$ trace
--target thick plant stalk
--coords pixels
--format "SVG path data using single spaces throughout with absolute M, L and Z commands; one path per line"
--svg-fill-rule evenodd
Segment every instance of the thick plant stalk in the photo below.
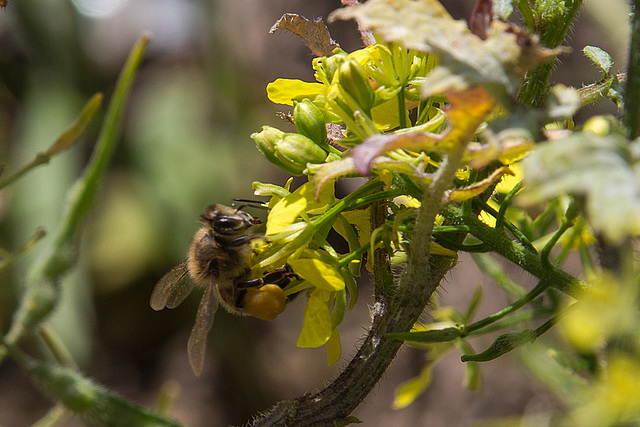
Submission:
M 386 334 L 392 332 L 408 331 L 420 317 L 432 294 L 454 262 L 452 258 L 430 257 L 430 244 L 435 218 L 442 205 L 442 196 L 451 183 L 456 170 L 460 163 L 466 144 L 460 143 L 442 164 L 430 188 L 425 193 L 418 215 L 410 249 L 408 266 L 395 293 L 390 299 L 378 298 L 374 305 L 372 325 L 363 343 L 349 364 L 339 377 L 323 389 L 295 400 L 281 402 L 263 417 L 253 422 L 252 426 L 280 426 L 285 425 L 308 426 L 332 425 L 341 420 L 345 420 L 370 392 L 382 376 L 402 345 L 402 341 L 387 339 Z
M 253 422 L 252 426 L 280 426 L 284 425 L 307 426 L 333 425 L 337 421 L 346 419 L 349 415 L 369 393 L 382 376 L 402 345 L 402 341 L 386 339 L 385 334 L 389 332 L 406 331 L 417 321 L 424 309 L 431 295 L 453 263 L 451 258 L 433 257 L 425 270 L 416 270 L 414 274 L 425 273 L 421 281 L 410 286 L 400 287 L 394 299 L 386 303 L 382 301 L 375 304 L 372 325 L 363 343 L 349 364 L 337 379 L 320 391 L 303 396 L 295 400 L 283 401 L 279 403 L 263 417 Z M 421 287 L 419 295 L 412 294 L 415 287 Z

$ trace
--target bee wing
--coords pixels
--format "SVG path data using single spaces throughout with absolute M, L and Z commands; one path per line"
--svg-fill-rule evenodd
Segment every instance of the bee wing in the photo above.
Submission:
M 215 294 L 215 287 L 213 280 L 205 290 L 199 305 L 195 322 L 188 341 L 188 354 L 190 363 L 195 374 L 199 376 L 203 368 L 206 349 L 207 336 L 212 326 L 215 313 L 218 306 L 217 296 Z
M 194 283 L 191 279 L 188 273 L 188 261 L 184 260 L 183 262 L 173 268 L 162 277 L 156 285 L 150 297 L 150 306 L 156 311 L 161 310 L 166 307 L 169 308 L 174 308 L 184 301 L 194 287 Z

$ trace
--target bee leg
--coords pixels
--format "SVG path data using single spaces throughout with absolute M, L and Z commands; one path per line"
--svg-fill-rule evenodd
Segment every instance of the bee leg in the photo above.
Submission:
M 243 289 L 262 286 L 268 284 L 274 284 L 282 288 L 288 285 L 293 280 L 301 278 L 296 275 L 288 264 L 286 264 L 277 268 L 272 272 L 268 273 L 261 277 L 254 279 L 238 283 L 236 286 L 241 289 Z
M 227 243 L 228 246 L 234 247 L 241 246 L 248 243 L 253 240 L 259 239 L 263 239 L 266 237 L 259 235 L 248 235 L 250 236 L 245 236 L 239 237 Z
M 258 200 L 246 199 L 232 199 L 232 203 L 231 206 L 236 208 L 238 210 L 242 210 L 246 207 L 249 207 L 259 209 L 264 209 L 266 210 L 267 208 L 264 203 L 264 202 Z M 243 203 L 239 206 L 236 206 L 237 204 L 238 203 Z

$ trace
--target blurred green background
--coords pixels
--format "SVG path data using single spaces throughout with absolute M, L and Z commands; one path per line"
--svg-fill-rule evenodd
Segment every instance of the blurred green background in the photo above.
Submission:
M 44 149 L 72 122 L 93 92 L 104 92 L 107 99 L 130 47 L 145 29 L 152 32 L 152 40 L 129 102 L 122 140 L 86 225 L 78 267 L 65 279 L 63 299 L 50 323 L 62 337 L 84 372 L 109 388 L 143 405 L 152 406 L 163 386 L 178 392 L 170 415 L 190 426 L 241 424 L 280 399 L 292 398 L 323 384 L 339 372 L 326 366 L 324 349 L 304 351 L 295 347 L 304 302 L 301 297 L 273 323 L 218 313 L 203 375 L 195 379 L 186 360 L 186 343 L 199 298 L 195 294 L 176 310 L 152 311 L 147 303 L 152 288 L 163 273 L 184 258 L 191 235 L 197 230 L 197 216 L 206 205 L 251 197 L 253 180 L 283 184 L 288 178 L 262 159 L 249 136 L 266 123 L 292 132 L 293 126 L 275 116 L 288 108 L 268 103 L 264 86 L 280 76 L 312 81 L 311 54 L 301 41 L 288 33 L 267 34 L 270 27 L 283 13 L 294 12 L 310 18 L 325 17 L 340 5 L 340 1 L 268 0 L 207 1 L 203 0 L 87 0 L 55 1 L 11 0 L 6 10 L 0 10 L 0 159 L 9 175 Z M 431 425 L 452 425 L 484 417 L 522 414 L 534 402 L 553 405 L 552 399 L 521 373 L 509 357 L 486 369 L 486 389 L 480 396 L 461 389 L 461 367 L 456 357 L 438 368 L 433 387 L 437 389 L 403 411 L 390 410 L 393 387 L 421 370 L 423 353 L 405 349 L 384 383 L 356 414 L 368 425 L 418 425 L 428 418 Z M 66 192 L 89 158 L 100 121 L 96 121 L 79 144 L 0 193 L 0 248 L 9 252 L 23 245 L 39 226 L 52 233 L 60 218 Z M 597 11 L 603 2 L 591 2 L 580 17 L 571 41 L 574 52 L 564 57 L 553 80 L 578 86 L 598 80 L 599 75 L 580 52 L 589 43 L 611 52 L 619 70 L 623 68 L 626 48 L 626 1 L 618 0 Z M 45 413 L 50 405 L 9 360 L 0 367 L 0 426 L 30 425 Z M 49 243 L 47 237 L 0 277 L 0 331 L 7 331 L 26 270 Z M 464 305 L 482 279 L 470 260 L 464 260 L 445 286 L 444 303 Z M 344 366 L 369 322 L 366 282 L 361 302 L 342 327 Z M 329 26 L 333 36 L 347 51 L 360 47 L 354 24 L 340 22 Z M 457 18 L 467 18 L 474 1 L 442 1 Z M 46 357 L 46 353 L 34 343 L 31 352 Z M 490 291 L 483 310 L 491 313 Z M 71 419 L 65 425 L 84 425 L 81 420 Z M 502 303 L 502 294 L 494 291 L 496 304 Z M 512 373 L 508 382 L 503 372 Z

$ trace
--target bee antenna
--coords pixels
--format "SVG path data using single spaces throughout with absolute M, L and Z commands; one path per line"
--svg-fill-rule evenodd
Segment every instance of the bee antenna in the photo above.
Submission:
M 259 209 L 267 209 L 267 208 L 262 201 L 247 199 L 232 199 L 232 201 L 231 206 L 235 208 L 239 211 L 239 210 L 243 210 L 245 207 L 249 207 Z M 238 206 L 237 203 L 242 203 L 242 204 Z

